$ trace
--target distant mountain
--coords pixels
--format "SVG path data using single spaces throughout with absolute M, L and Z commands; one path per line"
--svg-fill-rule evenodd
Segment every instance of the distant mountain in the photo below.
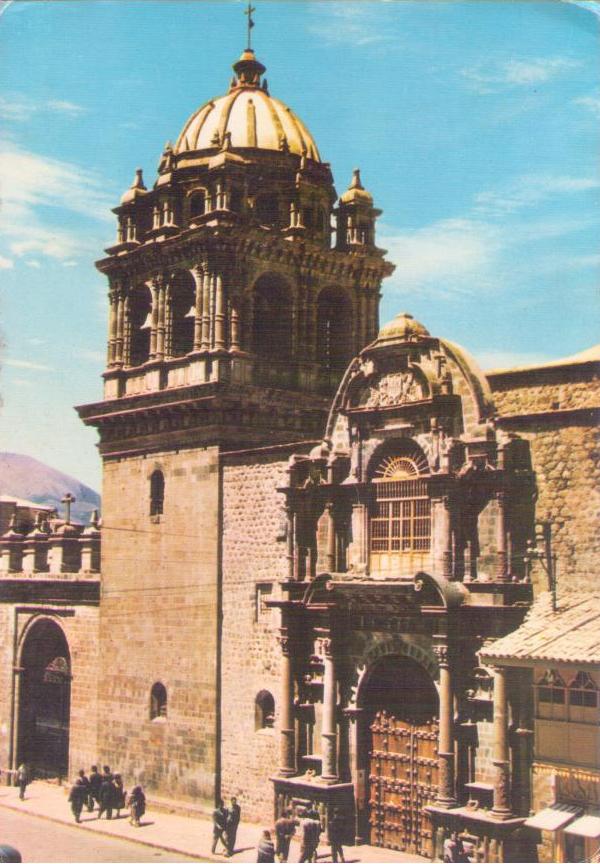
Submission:
M 101 508 L 101 499 L 97 492 L 76 479 L 57 470 L 29 456 L 19 454 L 0 452 L 0 495 L 10 495 L 44 505 L 55 507 L 60 515 L 64 514 L 65 507 L 60 501 L 68 491 L 75 497 L 76 501 L 71 510 L 72 518 L 76 521 L 87 523 L 92 510 Z

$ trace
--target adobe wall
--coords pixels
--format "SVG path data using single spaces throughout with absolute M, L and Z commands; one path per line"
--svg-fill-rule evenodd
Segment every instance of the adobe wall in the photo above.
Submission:
M 501 427 L 518 434 L 530 442 L 538 492 L 536 519 L 551 521 L 554 551 L 557 557 L 559 591 L 561 583 L 577 589 L 592 589 L 600 548 L 600 536 L 597 529 L 600 512 L 600 464 L 598 442 L 598 423 L 600 403 L 600 371 L 596 363 L 502 373 L 493 373 L 488 376 L 500 418 Z M 547 589 L 544 575 L 538 567 L 533 575 L 540 590 Z
M 217 448 L 200 448 L 105 461 L 103 500 L 103 584 L 100 623 L 99 732 L 100 759 L 123 773 L 127 785 L 140 781 L 150 794 L 212 805 L 217 761 L 217 654 L 219 489 Z M 150 474 L 159 468 L 166 478 L 163 514 L 157 518 L 149 515 Z M 168 695 L 167 718 L 150 719 L 150 693 L 155 682 L 162 682 Z
M 97 716 L 97 646 L 99 609 L 95 606 L 70 606 L 34 603 L 0 603 L 0 692 L 5 696 L 0 702 L 0 766 L 2 770 L 11 767 L 11 737 L 14 736 L 13 766 L 16 767 L 18 748 L 18 731 L 13 728 L 13 717 L 18 718 L 18 685 L 13 691 L 13 668 L 19 667 L 22 646 L 31 626 L 38 620 L 50 618 L 63 630 L 69 647 L 71 664 L 71 701 L 69 755 L 69 773 L 73 776 L 80 767 L 88 768 L 97 758 L 96 720 Z
M 268 779 L 278 768 L 279 738 L 278 732 L 280 672 L 280 651 L 277 637 L 280 620 L 279 610 L 265 610 L 260 597 L 274 599 L 278 581 L 287 577 L 284 497 L 275 490 L 286 483 L 285 471 L 290 453 L 301 452 L 302 447 L 295 445 L 290 448 L 276 448 L 223 457 L 223 551 L 222 704 L 222 792 L 225 798 L 235 794 L 239 799 L 245 818 L 271 824 L 273 820 L 273 787 Z M 257 730 L 255 722 L 255 698 L 261 690 L 268 690 L 275 698 L 275 728 Z

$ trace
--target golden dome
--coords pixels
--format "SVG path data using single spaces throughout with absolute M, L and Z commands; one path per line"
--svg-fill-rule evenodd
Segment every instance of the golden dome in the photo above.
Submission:
M 398 315 L 391 321 L 386 324 L 380 329 L 376 342 L 378 344 L 394 342 L 400 342 L 413 341 L 417 340 L 421 337 L 430 337 L 429 331 L 409 313 L 403 312 Z
M 320 161 L 320 156 L 314 140 L 304 124 L 283 102 L 270 96 L 265 83 L 261 84 L 260 77 L 265 70 L 264 66 L 256 60 L 252 49 L 246 49 L 234 67 L 237 76 L 228 94 L 210 101 L 197 110 L 186 123 L 173 149 L 175 154 L 221 147 L 228 135 L 231 148 L 263 149 L 303 155 L 315 161 Z

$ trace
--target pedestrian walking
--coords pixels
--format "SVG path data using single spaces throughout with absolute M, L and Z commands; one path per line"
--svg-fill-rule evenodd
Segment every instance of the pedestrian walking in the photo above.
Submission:
M 213 824 L 213 840 L 211 852 L 215 855 L 217 843 L 220 840 L 224 847 L 226 852 L 228 851 L 228 847 L 225 834 L 227 823 L 228 812 L 222 799 L 219 799 L 217 808 L 213 812 L 212 816 Z
M 305 816 L 301 821 L 302 835 L 302 839 L 299 862 L 315 862 L 321 831 L 321 825 L 318 813 L 315 809 L 307 811 Z
M 140 827 L 140 818 L 144 815 L 146 808 L 146 798 L 141 786 L 137 785 L 132 790 L 128 799 L 128 803 L 130 810 L 130 823 L 136 827 Z
M 108 820 L 112 819 L 112 815 L 115 799 L 115 791 L 112 776 L 109 772 L 102 775 L 102 780 L 99 791 L 99 806 L 98 819 L 100 819 L 105 812 Z
M 345 863 L 342 845 L 344 838 L 344 829 L 345 825 L 344 820 L 338 809 L 334 809 L 328 823 L 328 838 L 331 849 L 332 861 L 338 863 L 338 856 L 340 862 Z
M 83 770 L 80 770 L 79 775 L 71 787 L 68 799 L 71 805 L 71 809 L 76 823 L 80 823 L 81 812 L 88 797 L 88 786 L 87 779 Z
M 292 815 L 292 811 L 288 809 L 284 813 L 275 823 L 275 832 L 276 846 L 275 853 L 278 861 L 284 864 L 288 861 L 290 844 L 292 838 L 295 833 L 297 823 Z
M 257 849 L 257 859 L 258 864 L 273 864 L 275 861 L 275 849 L 271 837 L 270 830 L 263 830 L 261 839 Z
M 116 818 L 120 818 L 120 810 L 126 807 L 126 795 L 122 778 L 119 773 L 115 773 L 113 782 L 114 792 L 114 807 L 117 811 Z
M 93 812 L 95 803 L 99 803 L 99 795 L 102 778 L 96 765 L 92 765 L 89 780 L 88 809 L 89 812 Z
M 241 817 L 241 809 L 235 797 L 231 798 L 230 806 L 227 810 L 226 829 L 227 857 L 234 855 L 237 832 Z
M 30 781 L 29 769 L 26 763 L 22 763 L 17 770 L 17 783 L 20 789 L 19 796 L 20 800 L 24 800 L 26 788 Z

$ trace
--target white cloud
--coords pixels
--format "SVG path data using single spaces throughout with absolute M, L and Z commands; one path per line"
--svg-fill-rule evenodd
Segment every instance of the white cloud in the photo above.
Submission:
M 0 255 L 0 269 L 12 269 L 14 266 L 14 262 L 10 259 L 7 258 Z
M 546 363 L 553 359 L 551 356 L 533 352 L 513 352 L 500 349 L 496 350 L 492 349 L 487 351 L 479 351 L 477 355 L 477 360 L 482 369 L 487 370 L 515 368 L 538 365 Z
M 314 23 L 309 26 L 309 31 L 314 35 L 329 43 L 343 43 L 357 47 L 389 41 L 392 36 L 381 27 L 381 21 L 375 21 L 369 4 L 342 2 L 335 0 L 329 0 L 325 3 L 320 2 L 311 4 L 314 15 Z
M 87 360 L 96 363 L 106 363 L 106 353 L 99 351 L 95 351 L 87 349 L 80 349 L 73 352 L 74 356 L 84 360 Z
M 567 70 L 581 66 L 581 62 L 567 57 L 548 57 L 544 58 L 512 59 L 490 65 L 481 63 L 473 67 L 461 69 L 461 74 L 472 88 L 482 94 L 494 93 L 504 87 L 520 87 L 543 84 L 558 76 Z
M 600 188 L 600 180 L 594 177 L 576 177 L 565 175 L 538 174 L 540 175 L 527 175 L 517 178 L 505 187 L 495 190 L 488 190 L 476 195 L 474 201 L 476 213 L 488 215 L 495 215 L 511 213 L 536 204 L 542 201 L 560 194 L 568 194 L 582 192 Z
M 77 261 L 72 260 L 62 261 L 62 266 L 65 267 L 73 267 L 77 266 Z
M 28 267 L 35 269 L 40 269 L 41 265 L 39 261 L 35 260 L 29 260 L 25 262 Z
M 25 122 L 34 114 L 41 113 L 59 113 L 74 117 L 85 113 L 85 108 L 70 101 L 61 99 L 35 100 L 21 94 L 0 95 L 0 117 L 8 121 Z
M 574 100 L 575 105 L 580 105 L 587 109 L 595 116 L 600 117 L 600 95 L 588 95 L 586 96 L 579 97 Z
M 32 361 L 9 358 L 3 360 L 4 365 L 15 368 L 35 370 L 38 371 L 52 371 L 52 367 Z
M 381 245 L 388 249 L 390 259 L 397 264 L 397 269 L 388 284 L 392 287 L 403 290 L 425 289 L 440 295 L 449 296 L 459 293 L 469 293 L 490 271 L 499 249 L 499 237 L 493 226 L 470 219 L 452 219 L 441 221 L 414 231 L 380 237 Z
M 40 255 L 63 261 L 72 261 L 86 246 L 87 241 L 81 231 L 70 231 L 63 227 L 55 227 L 51 221 L 58 215 L 63 223 L 65 211 L 97 220 L 112 221 L 110 207 L 113 202 L 108 196 L 105 186 L 99 176 L 74 164 L 47 158 L 19 148 L 14 142 L 0 142 L 0 195 L 2 199 L 2 229 L 11 253 L 20 257 L 30 254 Z

